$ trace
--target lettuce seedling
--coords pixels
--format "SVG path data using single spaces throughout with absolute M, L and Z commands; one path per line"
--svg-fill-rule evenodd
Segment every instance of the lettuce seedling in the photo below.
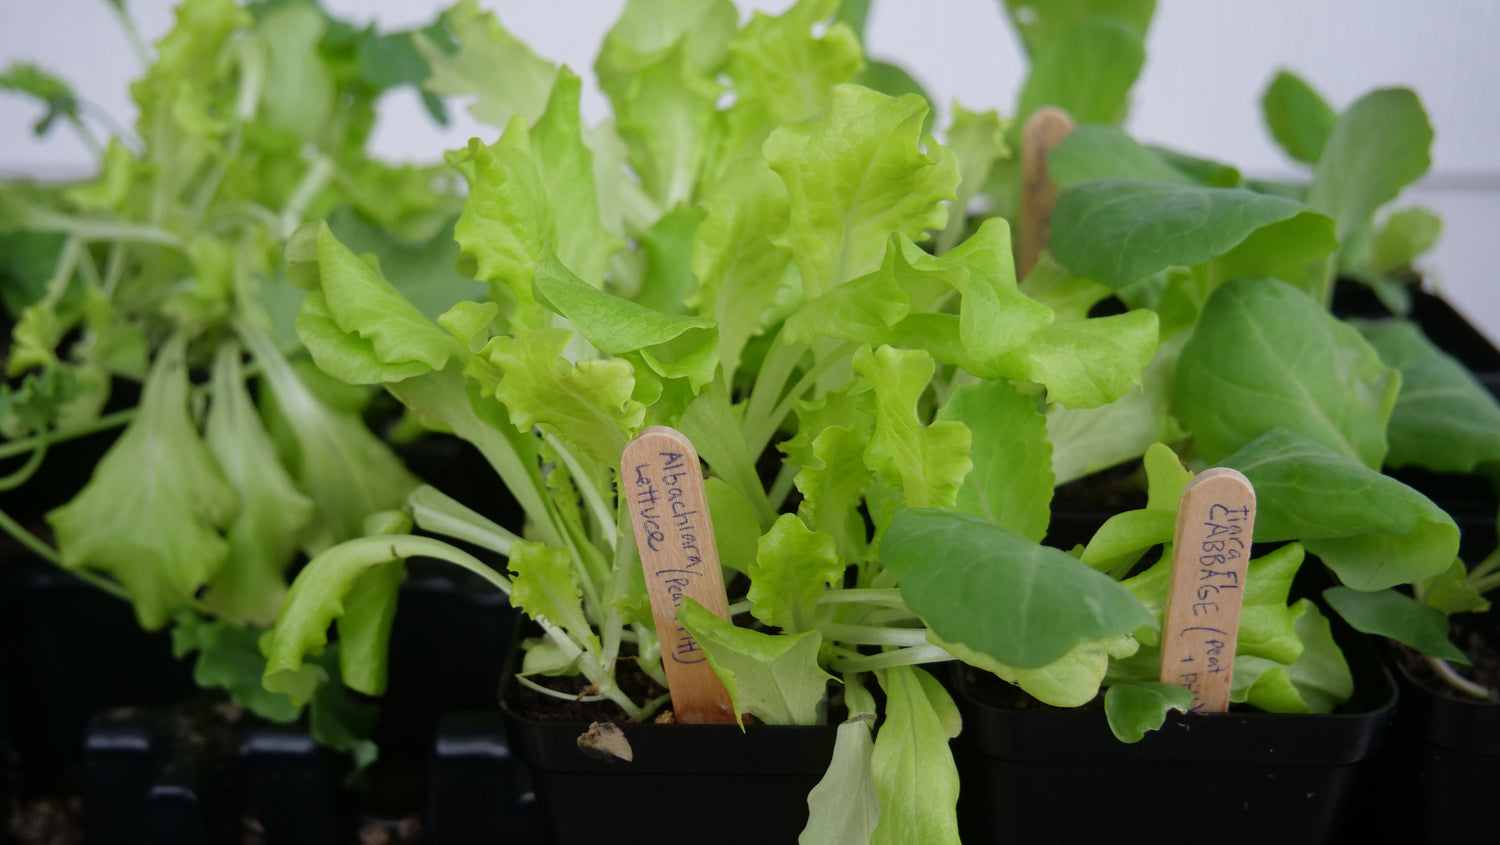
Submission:
M 172 627 L 179 656 L 197 652 L 196 677 L 203 686 L 226 687 L 237 702 L 278 722 L 296 718 L 301 706 L 260 688 L 259 632 L 275 620 L 288 588 L 287 572 L 297 561 L 366 531 L 370 515 L 398 508 L 417 481 L 359 415 L 366 397 L 335 396 L 307 377 L 289 326 L 296 306 L 275 262 L 284 238 L 308 217 L 334 216 L 351 239 L 375 231 L 388 245 L 450 229 L 458 199 L 435 186 L 432 169 L 387 166 L 364 153 L 378 95 L 426 73 L 409 34 L 379 35 L 332 18 L 311 2 L 237 4 L 228 0 L 188 0 L 170 31 L 152 50 L 137 37 L 147 69 L 130 89 L 140 114 L 136 127 L 100 147 L 99 175 L 78 184 L 45 186 L 16 183 L 0 187 L 0 237 L 5 244 L 6 305 L 15 316 L 0 399 L 5 454 L 21 464 L 3 483 L 18 488 L 37 470 L 49 449 L 84 434 L 123 428 L 77 497 L 45 515 L 52 540 L 5 514 L 0 523 L 34 552 L 132 604 L 142 628 Z M 87 135 L 90 113 L 61 82 L 35 69 L 17 66 L 0 77 L 0 84 L 37 96 L 48 110 L 37 131 L 65 122 Z M 312 725 L 320 738 L 370 760 L 374 748 L 352 726 L 324 716 L 350 707 L 339 684 L 321 684 Z M 114 387 L 139 383 L 139 403 L 105 413 Z M 309 670 L 312 681 L 332 677 L 326 660 Z M 122 4 L 110 4 L 133 34 Z

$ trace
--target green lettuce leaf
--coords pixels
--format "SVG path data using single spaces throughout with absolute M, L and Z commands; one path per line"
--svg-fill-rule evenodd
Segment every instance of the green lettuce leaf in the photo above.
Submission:
M 889 483 L 903 492 L 907 505 L 913 507 L 948 507 L 955 502 L 958 490 L 972 467 L 969 457 L 970 433 L 961 422 L 938 421 L 924 427 L 917 415 L 917 404 L 932 378 L 935 364 L 927 354 L 917 350 L 899 350 L 883 346 L 873 352 L 863 346 L 855 355 L 851 366 L 873 384 L 877 406 L 875 432 L 865 452 L 865 462 Z
M 212 381 L 213 400 L 205 426 L 205 441 L 228 482 L 235 490 L 241 505 L 228 528 L 229 555 L 202 598 L 218 617 L 238 625 L 271 625 L 288 585 L 284 574 L 299 549 L 301 536 L 317 511 L 313 502 L 296 487 L 291 477 L 279 461 L 273 443 L 246 388 L 238 347 L 225 345 L 216 353 Z
M 769 725 L 809 725 L 818 723 L 820 705 L 825 697 L 827 682 L 834 678 L 819 667 L 818 654 L 823 637 L 817 629 L 797 634 L 768 634 L 733 626 L 688 597 L 679 610 L 679 619 L 703 648 L 709 662 L 729 693 L 742 729 L 744 715 L 750 713 Z
M 441 43 L 429 31 L 414 34 L 416 48 L 431 70 L 423 85 L 425 91 L 437 96 L 479 96 L 468 108 L 475 118 L 496 127 L 505 127 L 518 115 L 529 123 L 536 120 L 545 108 L 558 71 L 554 64 L 538 57 L 530 48 L 510 34 L 490 11 L 483 11 L 475 0 L 462 0 L 442 14 L 440 21 L 446 36 L 457 42 L 455 47 Z
M 809 819 L 798 840 L 801 845 L 821 845 L 834 842 L 855 843 L 869 842 L 880 817 L 880 803 L 871 771 L 874 744 L 872 734 L 873 715 L 860 714 L 839 725 L 833 754 L 824 776 L 808 795 Z
M 590 642 L 596 650 L 601 646 L 583 607 L 579 577 L 566 550 L 526 541 L 512 543 L 508 566 L 512 574 L 511 602 L 528 616 L 542 624 L 563 628 L 576 642 Z
M 915 95 L 892 98 L 855 85 L 838 85 L 828 109 L 804 123 L 778 127 L 764 143 L 765 158 L 786 185 L 790 204 L 790 228 L 776 242 L 794 253 L 808 297 L 818 296 L 845 282 L 876 269 L 892 232 L 918 239 L 924 230 L 942 228 L 947 216 L 942 201 L 953 199 L 959 179 L 955 154 L 929 140 L 923 152 L 920 131 L 928 107 Z
M 857 34 L 847 25 L 836 21 L 822 29 L 840 4 L 835 0 L 802 0 L 775 18 L 756 11 L 731 43 L 728 72 L 735 81 L 738 97 L 761 106 L 775 124 L 795 123 L 809 118 L 827 108 L 834 85 L 856 81 L 865 63 Z
M 830 584 L 842 577 L 844 566 L 837 554 L 833 536 L 809 530 L 795 514 L 783 514 L 766 534 L 760 538 L 754 562 L 750 567 L 751 584 L 748 594 L 755 619 L 793 634 L 815 628 L 817 601 Z
M 879 672 L 880 683 L 887 695 L 885 719 L 877 735 L 870 764 L 881 815 L 872 840 L 873 845 L 893 845 L 918 841 L 935 845 L 956 845 L 958 838 L 956 808 L 959 788 L 958 773 L 947 741 L 961 731 L 961 718 L 955 704 L 939 682 L 920 668 L 904 666 Z
M 971 432 L 973 471 L 966 476 L 953 506 L 958 510 L 990 521 L 1038 543 L 1046 535 L 1054 482 L 1052 470 L 1052 446 L 1047 437 L 1047 424 L 1033 397 L 1027 396 L 1006 381 L 996 380 L 958 388 L 938 413 L 937 420 L 962 422 Z
M 223 532 L 229 530 L 240 503 L 189 415 L 185 340 L 177 335 L 159 351 L 140 399 L 138 414 L 98 463 L 88 483 L 76 498 L 46 515 L 56 537 L 61 566 L 68 569 L 86 568 L 110 574 L 129 592 L 139 624 L 150 631 L 168 623 L 175 606 L 188 604 L 217 574 L 231 553 Z
M 1145 62 L 1144 31 L 1116 20 L 1095 19 L 1079 21 L 1034 52 L 1032 66 L 1018 96 L 1017 115 L 1028 116 L 1046 105 L 1065 109 L 1078 123 L 1117 124 L 1123 122 L 1127 110 L 1129 93 Z

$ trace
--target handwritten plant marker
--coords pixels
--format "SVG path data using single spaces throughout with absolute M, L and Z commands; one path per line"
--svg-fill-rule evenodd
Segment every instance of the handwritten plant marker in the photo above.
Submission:
M 622 459 L 622 493 L 629 509 L 658 634 L 677 723 L 735 723 L 732 701 L 695 639 L 676 619 L 684 597 L 690 597 L 722 619 L 729 620 L 728 605 L 698 455 L 688 437 L 664 425 L 647 427 L 625 447 Z
M 1058 188 L 1048 177 L 1046 160 L 1048 153 L 1064 139 L 1073 128 L 1073 122 L 1068 113 L 1054 106 L 1036 110 L 1024 123 L 1021 142 L 1022 186 L 1022 207 L 1017 272 L 1023 279 L 1035 265 L 1042 251 L 1048 244 L 1051 215 L 1057 200 Z
M 1180 501 L 1173 548 L 1172 570 L 1162 638 L 1161 681 L 1187 687 L 1195 697 L 1189 713 L 1223 713 L 1228 707 L 1233 666 L 1255 515 L 1255 492 L 1249 481 L 1235 469 L 1212 468 L 1196 476 L 1187 484 Z

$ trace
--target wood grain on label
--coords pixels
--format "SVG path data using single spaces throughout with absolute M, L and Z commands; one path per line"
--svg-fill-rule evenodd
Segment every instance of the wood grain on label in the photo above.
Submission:
M 1187 687 L 1195 697 L 1189 713 L 1222 713 L 1228 710 L 1230 686 L 1255 517 L 1255 494 L 1251 483 L 1235 469 L 1211 468 L 1191 480 L 1184 491 L 1179 506 L 1173 550 L 1172 571 L 1162 637 L 1161 681 Z
M 723 619 L 729 619 L 727 600 L 697 452 L 685 435 L 666 426 L 649 426 L 625 447 L 622 459 L 622 496 L 626 497 L 659 638 L 676 721 L 691 723 L 734 723 L 733 703 L 694 637 L 676 620 L 683 598 L 690 597 Z
M 1021 149 L 1022 183 L 1020 234 L 1017 271 L 1019 279 L 1024 279 L 1035 265 L 1041 253 L 1048 245 L 1052 212 L 1056 203 L 1058 190 L 1047 174 L 1047 154 L 1072 131 L 1073 121 L 1065 111 L 1054 107 L 1045 107 L 1034 112 L 1023 125 Z

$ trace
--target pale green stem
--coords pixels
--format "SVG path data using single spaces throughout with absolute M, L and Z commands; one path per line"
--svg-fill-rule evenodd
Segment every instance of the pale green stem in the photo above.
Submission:
M 23 466 L 14 472 L 0 479 L 0 491 L 7 491 L 12 490 L 22 485 L 33 476 L 42 463 L 46 455 L 48 446 L 47 441 L 42 441 L 36 450 L 32 452 Z
M 116 16 L 127 37 L 132 49 L 141 65 L 142 69 L 149 68 L 154 62 L 154 53 L 143 37 L 125 8 L 124 3 L 105 2 L 109 6 Z
M 36 231 L 52 231 L 71 235 L 90 242 L 103 241 L 145 243 L 177 248 L 181 248 L 181 240 L 174 234 L 155 225 L 110 221 L 99 221 L 76 218 L 43 209 L 27 208 L 25 229 Z
M 624 498 L 618 497 L 615 520 L 614 569 L 603 628 L 603 664 L 612 670 L 619 654 L 621 643 L 626 637 L 624 614 L 619 607 L 621 601 L 629 592 L 635 556 L 632 528 Z
M 738 615 L 748 612 L 752 609 L 753 603 L 747 599 L 729 605 L 727 611 L 731 618 Z
M 878 669 L 935 662 L 941 662 L 955 659 L 949 652 L 935 645 L 927 644 L 871 655 L 864 655 L 848 658 L 836 658 L 832 663 L 833 668 L 844 673 L 865 672 Z
M 563 445 L 559 439 L 550 434 L 544 434 L 544 438 L 553 448 L 568 468 L 575 484 L 598 524 L 602 526 L 609 526 L 615 523 L 615 519 L 597 486 L 573 453 Z M 612 550 L 616 548 L 616 537 L 612 534 L 606 534 L 606 538 Z
M 1426 660 L 1429 665 L 1444 682 L 1470 696 L 1481 700 L 1492 701 L 1497 699 L 1495 693 L 1483 686 L 1465 678 L 1453 669 L 1448 662 L 1440 658 L 1426 656 Z
M 757 421 L 757 427 L 752 429 L 747 420 L 746 429 L 746 442 L 752 455 L 758 455 L 766 448 L 775 432 L 793 408 L 796 401 L 815 385 L 822 374 L 852 353 L 859 346 L 851 341 L 840 345 L 815 364 L 787 393 L 764 420 Z
M 116 412 L 66 430 L 8 442 L 0 445 L 0 459 L 10 458 L 38 448 L 45 444 L 54 444 L 128 424 L 137 415 L 137 409 L 132 408 Z
M 826 639 L 849 643 L 869 645 L 885 645 L 903 647 L 924 645 L 928 643 L 926 629 L 891 628 L 835 623 L 819 626 Z
M 826 591 L 818 599 L 818 604 L 838 604 L 847 603 L 876 604 L 892 607 L 906 608 L 906 604 L 898 588 L 890 589 L 839 589 Z
M 283 238 L 289 237 L 301 223 L 307 208 L 332 179 L 336 171 L 334 161 L 326 155 L 320 155 L 304 175 L 293 191 L 280 215 L 280 233 Z
M 808 349 L 807 345 L 785 342 L 778 334 L 763 362 L 745 412 L 743 428 L 746 443 L 751 454 L 760 454 L 754 444 L 768 442 L 776 426 L 767 424 L 771 414 L 781 398 L 782 392 L 796 366 Z

